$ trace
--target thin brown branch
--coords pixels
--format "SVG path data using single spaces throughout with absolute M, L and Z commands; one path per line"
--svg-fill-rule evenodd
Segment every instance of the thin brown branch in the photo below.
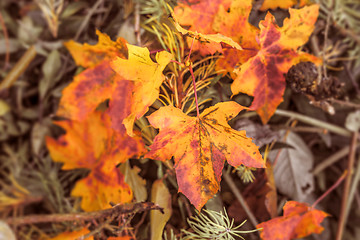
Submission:
M 258 222 L 256 218 L 250 209 L 248 205 L 238 189 L 236 185 L 229 174 L 228 173 L 224 171 L 223 174 L 223 176 L 225 180 L 234 194 L 237 199 L 243 208 L 249 218 L 250 221 L 253 225 L 255 228 L 258 224 Z
M 349 146 L 345 146 L 345 147 L 341 149 L 324 160 L 316 166 L 312 172 L 315 175 L 319 174 L 322 171 L 333 164 L 338 161 L 350 153 L 350 148 Z M 359 148 L 360 144 L 357 144 L 355 148 Z
M 25 70 L 26 70 L 28 66 L 35 57 L 36 55 L 36 51 L 35 46 L 31 46 L 25 53 L 21 58 L 15 65 L 0 84 L 0 91 L 1 91 L 10 87 Z
M 41 223 L 48 222 L 53 222 L 76 221 L 90 221 L 96 219 L 110 217 L 114 215 L 118 215 L 132 213 L 142 212 L 152 210 L 160 210 L 163 214 L 163 209 L 156 204 L 149 202 L 144 202 L 140 203 L 135 203 L 120 205 L 115 205 L 114 207 L 107 209 L 98 211 L 90 212 L 73 213 L 65 214 L 38 215 L 34 215 L 26 216 L 22 217 L 10 218 L 3 220 L 10 225 L 21 225 Z
M 320 202 L 327 196 L 336 188 L 338 187 L 348 174 L 348 173 L 346 170 L 335 183 L 323 194 L 313 203 L 311 207 L 314 208 L 315 208 L 318 203 Z
M 140 2 L 136 1 L 135 4 L 134 18 L 135 18 L 134 24 L 134 28 L 136 39 L 137 45 L 140 46 L 142 45 L 141 41 L 141 37 L 140 22 Z
M 347 170 L 348 172 L 345 183 L 342 198 L 342 202 L 340 215 L 337 232 L 336 239 L 337 240 L 341 240 L 347 220 L 346 217 L 346 211 L 347 207 L 350 188 L 352 176 L 353 174 L 353 170 L 355 159 L 356 148 L 358 135 L 358 132 L 354 132 L 351 139 L 350 151 L 349 155 L 348 166 Z
M 0 14 L 0 24 L 3 30 L 4 38 L 6 47 L 5 62 L 3 69 L 4 70 L 6 70 L 9 64 L 10 56 L 10 45 L 8 32 L 6 27 L 5 22 L 2 16 L 1 11 Z
M 73 40 L 76 41 L 80 36 L 83 31 L 87 25 L 90 19 L 97 9 L 101 4 L 104 1 L 102 0 L 98 0 L 89 11 L 85 17 L 78 30 Z

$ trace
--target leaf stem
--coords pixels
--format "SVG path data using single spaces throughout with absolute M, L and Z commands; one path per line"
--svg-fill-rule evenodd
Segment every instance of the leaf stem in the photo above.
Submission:
M 200 115 L 199 111 L 197 93 L 196 88 L 195 77 L 193 72 L 192 65 L 190 61 L 190 57 L 192 50 L 195 38 L 195 36 L 192 41 L 192 43 L 190 49 L 189 54 L 185 63 L 185 65 L 189 67 L 189 70 L 191 74 L 192 78 L 193 85 L 194 91 L 195 101 L 197 113 L 197 115 L 198 119 Z
M 196 87 L 195 79 L 192 67 L 190 64 L 189 68 L 192 78 L 193 85 L 195 98 L 195 101 L 197 113 L 197 114 L 198 119 L 200 115 L 199 111 L 197 94 Z

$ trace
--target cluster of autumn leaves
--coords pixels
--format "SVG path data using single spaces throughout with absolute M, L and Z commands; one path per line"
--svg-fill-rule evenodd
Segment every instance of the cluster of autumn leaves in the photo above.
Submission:
M 246 137 L 245 131 L 237 131 L 228 126 L 228 121 L 244 109 L 256 110 L 264 124 L 269 120 L 282 100 L 285 84 L 284 75 L 292 65 L 302 61 L 320 62 L 316 57 L 298 50 L 307 40 L 314 28 L 318 13 L 318 5 L 313 5 L 298 9 L 289 9 L 290 17 L 285 19 L 282 27 L 278 26 L 273 15 L 269 12 L 257 28 L 249 23 L 248 19 L 252 6 L 251 0 L 208 0 L 183 3 L 179 3 L 172 14 L 177 30 L 188 36 L 189 47 L 194 38 L 198 40 L 194 42 L 192 50 L 204 56 L 209 54 L 222 53 L 223 57 L 218 59 L 216 65 L 219 70 L 230 73 L 234 80 L 231 86 L 232 94 L 245 93 L 255 97 L 250 108 L 243 107 L 232 101 L 219 103 L 206 109 L 197 117 L 188 116 L 175 106 L 164 106 L 148 116 L 148 120 L 153 127 L 160 130 L 147 151 L 140 133 L 133 130 L 135 121 L 145 115 L 159 96 L 160 87 L 165 79 L 163 71 L 174 56 L 166 51 L 157 52 L 153 61 L 147 48 L 130 45 L 122 37 L 113 42 L 107 35 L 97 31 L 99 39 L 97 45 L 81 44 L 69 40 L 65 45 L 72 55 L 76 64 L 84 69 L 64 91 L 56 115 L 67 119 L 54 122 L 67 132 L 57 139 L 47 137 L 47 145 L 53 160 L 64 163 L 62 169 L 88 168 L 90 172 L 87 177 L 78 181 L 70 195 L 81 198 L 81 208 L 86 211 L 94 211 L 110 207 L 108 202 L 125 203 L 133 201 L 133 189 L 125 182 L 124 177 L 117 166 L 132 158 L 144 157 L 167 162 L 173 157 L 179 189 L 198 210 L 219 191 L 222 171 L 225 160 L 234 167 L 244 165 L 248 167 L 263 168 L 265 164 L 257 147 L 250 138 Z M 284 208 L 284 216 L 260 224 L 263 239 L 287 239 L 305 236 L 314 232 L 318 233 L 322 231 L 320 223 L 327 214 L 298 202 L 288 202 Z M 290 226 L 288 233 L 282 232 L 282 236 L 273 236 L 273 228 L 286 226 Z M 98 105 L 108 100 L 108 105 L 102 108 Z

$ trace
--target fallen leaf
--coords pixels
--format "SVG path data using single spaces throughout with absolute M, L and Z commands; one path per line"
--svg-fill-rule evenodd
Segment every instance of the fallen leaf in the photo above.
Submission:
M 80 238 L 85 240 L 93 240 L 94 238 L 93 236 L 87 237 L 89 238 L 84 239 L 83 236 L 91 232 L 86 228 L 83 228 L 83 229 L 76 231 L 69 232 L 71 231 L 64 232 L 60 234 L 55 237 L 48 239 L 49 240 L 72 240 Z
M 278 207 L 277 202 L 277 191 L 274 176 L 273 170 L 273 166 L 268 162 L 267 161 L 265 171 L 267 179 L 266 185 L 269 189 L 265 196 L 265 203 L 264 201 L 267 210 L 271 217 L 272 218 L 278 216 L 277 211 Z
M 123 131 L 124 124 L 129 135 L 134 136 L 133 129 L 133 124 L 135 120 L 145 114 L 151 104 L 157 99 L 159 92 L 159 87 L 165 78 L 162 72 L 172 57 L 172 55 L 164 51 L 156 53 L 156 63 L 151 60 L 149 50 L 146 48 L 137 47 L 126 43 L 122 38 L 118 38 L 114 43 L 108 36 L 97 31 L 99 38 L 98 44 L 92 46 L 87 44 L 82 45 L 72 41 L 68 42 L 66 45 L 73 56 L 77 64 L 88 68 L 75 77 L 73 82 L 69 86 L 63 90 L 61 99 L 57 115 L 76 120 L 83 120 L 98 107 L 98 105 L 106 100 L 110 99 L 108 113 L 111 117 L 112 123 L 111 127 L 119 131 Z
M 76 42 L 72 40 L 64 43 L 66 47 L 70 52 L 75 61 L 76 65 L 81 66 L 85 68 L 91 68 L 99 64 L 104 61 L 109 61 L 116 57 L 126 58 L 128 54 L 127 52 L 126 41 L 122 38 L 118 38 L 115 42 L 111 40 L 109 36 L 103 33 L 96 29 L 96 33 L 98 36 L 98 43 L 94 45 L 90 45 L 86 43 L 82 44 Z
M 133 189 L 133 193 L 135 198 L 137 202 L 141 202 L 146 201 L 147 197 L 146 180 L 139 176 L 140 168 L 136 167 L 135 165 L 132 169 L 129 163 L 129 161 L 124 162 L 126 163 L 121 164 L 120 169 L 125 178 L 125 182 Z
M 231 73 L 233 72 L 235 66 L 245 62 L 256 54 L 260 47 L 258 41 L 257 43 L 256 38 L 259 33 L 259 29 L 249 23 L 248 20 L 252 7 L 252 0 L 233 0 L 229 9 L 226 8 L 221 4 L 217 13 L 214 17 L 214 21 L 211 28 L 216 32 L 220 33 L 231 38 L 242 46 L 243 51 L 239 51 L 231 48 L 223 49 L 223 56 L 217 62 L 217 69 L 224 69 Z
M 221 5 L 226 9 L 230 6 L 231 0 L 205 0 L 201 1 L 179 1 L 178 5 L 174 9 L 174 16 L 181 26 L 189 26 L 189 31 L 194 32 L 205 34 L 214 34 L 218 33 L 212 29 L 212 24 L 214 21 L 214 17 L 218 10 Z M 222 52 L 222 48 L 219 43 L 211 42 L 209 43 L 197 41 L 193 45 L 193 51 L 199 50 L 201 55 L 213 54 L 216 52 Z M 192 39 L 188 38 L 187 41 L 189 46 L 191 47 Z
M 270 8 L 273 9 L 280 8 L 287 9 L 295 5 L 299 1 L 295 0 L 284 0 L 280 1 L 276 0 L 264 0 L 263 4 L 262 5 L 259 10 L 262 11 L 264 11 Z
M 199 117 L 191 117 L 186 115 L 179 109 L 172 106 L 163 107 L 148 117 L 150 122 L 155 128 L 159 128 L 160 132 L 155 138 L 153 143 L 150 147 L 151 151 L 145 156 L 154 159 L 164 161 L 171 159 L 174 155 L 176 175 L 179 187 L 179 192 L 183 193 L 198 210 L 219 190 L 221 177 L 224 161 L 227 160 L 232 166 L 236 167 L 242 164 L 246 166 L 259 168 L 266 167 L 256 145 L 252 143 L 251 139 L 246 137 L 245 131 L 236 131 L 229 126 L 227 122 L 238 114 L 241 110 L 246 109 L 235 102 L 227 102 L 219 103 L 209 108 L 205 109 Z
M 359 110 L 349 113 L 347 117 L 346 116 L 345 126 L 347 129 L 354 132 L 359 131 L 360 127 L 360 110 Z
M 110 237 L 106 239 L 108 240 L 134 240 L 136 239 L 130 236 L 122 236 L 120 237 Z
M 6 240 L 16 240 L 16 238 L 15 234 L 8 224 L 5 222 L 1 220 L 0 221 L 0 235 L 1 239 Z
M 280 8 L 287 9 L 297 4 L 298 4 L 299 7 L 302 7 L 308 4 L 313 3 L 309 0 L 284 0 L 280 1 L 276 0 L 264 0 L 263 4 L 262 5 L 259 10 L 262 11 L 264 11 L 271 8 L 272 9 Z
M 88 177 L 77 182 L 75 187 L 72 192 L 72 196 L 81 196 L 82 200 L 81 205 L 84 210 L 89 211 L 97 210 L 109 207 L 109 200 L 118 203 L 122 201 L 127 202 L 131 201 L 132 197 L 132 192 L 130 188 L 124 181 L 124 176 L 114 167 L 120 163 L 125 162 L 128 158 L 141 155 L 145 151 L 143 142 L 140 137 L 132 138 L 126 134 L 125 129 L 122 133 L 111 128 L 111 118 L 106 114 L 98 111 L 92 113 L 89 117 L 82 121 L 75 121 L 69 120 L 54 122 L 65 130 L 66 134 L 61 136 L 56 140 L 50 137 L 45 138 L 51 156 L 54 161 L 64 163 L 62 169 L 86 168 L 91 170 Z
M 129 53 L 128 59 L 122 59 L 118 57 L 117 59 L 111 62 L 111 66 L 114 71 L 125 80 L 133 82 L 134 86 L 130 93 L 132 97 L 126 101 L 130 101 L 130 114 L 122 121 L 129 135 L 134 137 L 133 129 L 134 121 L 144 115 L 148 110 L 149 106 L 153 104 L 159 95 L 161 85 L 165 78 L 162 72 L 173 56 L 169 53 L 165 51 L 158 52 L 155 57 L 156 62 L 153 62 L 150 57 L 150 53 L 148 49 L 127 44 L 127 46 Z M 117 117 L 117 111 L 113 112 L 108 113 L 115 118 Z
M 110 202 L 115 204 L 124 203 L 129 203 L 133 198 L 133 194 L 132 190 L 128 184 L 124 182 L 124 177 L 116 167 L 115 165 L 110 169 L 108 169 L 103 166 L 96 166 L 90 173 L 87 177 L 76 182 L 75 186 L 71 192 L 71 196 L 81 197 L 81 208 L 85 211 L 89 212 L 94 211 L 110 208 L 111 207 Z
M 242 50 L 241 46 L 237 43 L 231 39 L 231 38 L 218 33 L 216 34 L 204 34 L 187 30 L 181 27 L 175 18 L 174 19 L 174 23 L 176 28 L 181 34 L 189 36 L 199 41 L 207 42 L 224 43 L 228 44 L 229 45 L 234 48 L 239 49 L 237 50 Z
M 3 116 L 10 111 L 10 107 L 9 106 L 4 100 L 0 99 L 0 116 Z
M 234 127 L 236 129 L 241 129 L 246 131 L 247 135 L 248 136 L 254 139 L 254 143 L 260 148 L 275 141 L 279 139 L 279 134 L 271 129 L 269 125 L 265 125 L 256 123 L 252 121 L 248 118 L 240 118 L 235 122 Z
M 66 131 L 65 135 L 60 136 L 57 140 L 50 137 L 46 137 L 46 142 L 51 156 L 54 161 L 64 163 L 62 169 L 66 170 L 78 168 L 83 168 L 94 169 L 100 163 L 104 163 L 111 168 L 116 165 L 125 161 L 131 157 L 140 156 L 145 150 L 143 142 L 139 137 L 133 138 L 128 136 L 125 132 L 121 133 L 111 128 L 111 120 L 108 115 L 97 111 L 92 113 L 88 118 L 82 121 L 75 121 L 71 120 L 59 121 L 53 122 L 57 125 L 61 127 Z
M 278 154 L 276 165 L 274 167 L 274 176 L 277 189 L 282 193 L 297 201 L 303 201 L 314 191 L 314 177 L 312 173 L 314 158 L 311 151 L 304 141 L 296 134 L 291 131 L 284 142 L 292 147 L 290 147 L 270 152 L 269 159 L 274 160 Z M 285 130 L 279 132 L 279 136 L 284 136 Z
M 90 45 L 86 43 L 82 45 L 73 41 L 66 42 L 65 45 L 73 56 L 76 64 L 86 68 L 83 72 L 74 77 L 73 82 L 63 90 L 58 110 L 56 114 L 67 118 L 81 121 L 96 109 L 100 103 L 112 97 L 111 105 L 117 106 L 116 109 L 123 109 L 118 114 L 117 119 L 123 119 L 130 113 L 129 102 L 125 100 L 130 98 L 130 93 L 133 87 L 131 83 L 125 81 L 110 68 L 110 61 L 116 57 L 127 58 L 128 52 L 125 39 L 119 38 L 114 43 L 107 35 L 97 31 L 96 32 L 99 37 L 99 42 L 95 45 Z
M 164 213 L 157 211 L 150 211 L 150 222 L 151 236 L 151 240 L 162 240 L 163 232 L 165 226 L 167 222 L 170 218 L 172 214 L 172 208 L 171 195 L 168 189 L 161 179 L 154 181 L 152 186 L 151 195 L 151 202 L 155 203 L 164 209 Z
M 328 214 L 322 211 L 313 208 L 304 203 L 293 201 L 288 201 L 283 208 L 284 214 L 282 217 L 278 217 L 262 223 L 258 224 L 256 228 L 262 228 L 260 236 L 264 240 L 288 240 L 298 238 L 303 238 L 313 233 L 320 234 L 324 229 L 320 224 L 325 217 L 329 216 Z
M 310 61 L 319 63 L 319 60 L 314 56 L 301 52 L 297 52 L 297 48 L 306 42 L 314 28 L 317 19 L 319 7 L 317 4 L 299 9 L 290 9 L 290 18 L 284 20 L 283 28 L 278 27 L 272 14 L 268 12 L 264 20 L 260 22 L 260 33 L 259 37 L 260 49 L 255 56 L 251 58 L 243 64 L 237 70 L 238 75 L 231 86 L 231 89 L 234 95 L 241 92 L 255 97 L 250 108 L 257 111 L 264 124 L 268 121 L 275 111 L 278 105 L 282 102 L 282 98 L 285 88 L 285 79 L 284 75 L 292 65 L 296 64 L 301 61 Z

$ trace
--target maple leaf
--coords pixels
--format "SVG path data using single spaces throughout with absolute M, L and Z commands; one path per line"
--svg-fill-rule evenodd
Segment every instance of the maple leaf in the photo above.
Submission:
M 305 203 L 301 203 L 294 201 L 289 201 L 283 206 L 284 215 L 259 224 L 258 223 L 257 228 L 262 228 L 261 234 L 261 238 L 265 240 L 288 240 L 298 238 L 302 238 L 314 233 L 318 234 L 322 232 L 324 228 L 320 224 L 325 217 L 329 216 L 328 214 L 322 211 L 313 208 L 309 206 Z
M 174 13 L 173 15 L 182 26 L 190 26 L 188 30 L 194 32 L 205 34 L 214 34 L 218 33 L 212 29 L 212 24 L 214 21 L 214 16 L 217 12 L 220 6 L 222 6 L 226 9 L 230 6 L 231 0 L 204 0 L 202 1 L 195 1 L 191 2 L 187 1 L 180 1 L 174 9 Z M 199 50 L 201 55 L 213 54 L 216 52 L 222 52 L 222 48 L 219 43 L 213 42 L 208 43 L 204 42 L 198 41 L 194 42 L 192 50 Z M 192 38 L 187 40 L 189 46 L 192 44 Z
M 98 43 L 95 45 L 91 45 L 84 43 L 83 45 L 72 40 L 64 43 L 64 44 L 70 52 L 74 59 L 76 64 L 85 68 L 90 68 L 95 66 L 105 60 L 110 60 L 117 56 L 119 57 L 126 58 L 127 54 L 126 40 L 122 38 L 118 38 L 115 42 L 111 40 L 109 36 L 100 32 L 99 30 L 96 30 L 96 34 L 98 35 Z
M 63 121 L 54 121 L 55 124 L 63 128 L 66 132 L 66 134 L 61 136 L 56 140 L 50 137 L 46 137 L 47 146 L 50 151 L 51 156 L 54 161 L 64 163 L 62 169 L 67 170 L 77 168 L 85 168 L 92 169 L 102 162 L 107 164 L 111 167 L 123 162 L 124 162 L 131 157 L 140 155 L 145 151 L 144 144 L 139 136 L 134 138 L 128 136 L 125 132 L 121 133 L 111 128 L 111 119 L 107 114 L 97 111 L 92 113 L 89 117 L 82 121 L 67 120 Z
M 130 236 L 122 236 L 120 237 L 110 237 L 106 239 L 108 240 L 132 240 L 136 239 Z
M 49 240 L 68 240 L 81 239 L 79 238 L 86 240 L 92 240 L 95 238 L 92 236 L 88 237 L 84 239 L 83 236 L 91 232 L 86 228 L 86 227 L 82 229 L 77 231 L 71 231 L 73 232 L 67 231 L 60 234 L 55 237 L 48 239 Z
M 99 43 L 93 46 L 85 44 L 81 45 L 72 41 L 67 43 L 66 45 L 77 63 L 89 68 L 77 75 L 69 86 L 63 90 L 61 99 L 57 115 L 76 120 L 82 120 L 95 110 L 101 102 L 110 99 L 108 113 L 112 119 L 112 123 L 111 127 L 122 132 L 124 127 L 123 120 L 128 134 L 134 137 L 133 130 L 133 122 L 144 114 L 148 108 L 157 98 L 159 94 L 159 87 L 165 78 L 162 72 L 173 56 L 169 53 L 163 51 L 156 54 L 157 63 L 152 61 L 148 49 L 134 46 L 125 43 L 123 39 L 119 38 L 116 42 L 112 42 L 108 36 L 97 32 L 99 34 Z
M 284 24 L 281 28 L 276 25 L 274 16 L 268 13 L 263 21 L 259 22 L 260 30 L 259 40 L 261 48 L 256 55 L 240 66 L 237 77 L 231 85 L 231 89 L 234 95 L 241 92 L 255 97 L 250 108 L 257 111 L 264 124 L 268 121 L 275 111 L 278 105 L 282 102 L 282 98 L 285 87 L 285 77 L 283 76 L 289 69 L 293 65 L 301 61 L 311 61 L 319 63 L 319 60 L 314 56 L 301 52 L 297 52 L 296 49 L 307 41 L 314 28 L 318 13 L 319 7 L 317 4 L 299 9 L 290 9 L 290 18 L 284 20 Z
M 176 19 L 176 18 L 173 17 L 175 26 L 176 28 L 181 34 L 186 35 L 187 35 L 198 40 L 199 41 L 211 42 L 220 43 L 222 42 L 227 44 L 234 48 L 239 49 L 237 50 L 242 50 L 241 46 L 237 43 L 231 39 L 231 38 L 218 33 L 216 34 L 204 34 L 187 30 L 181 27 Z
M 179 192 L 183 193 L 198 210 L 218 191 L 224 162 L 226 159 L 229 164 L 236 167 L 242 164 L 251 167 L 261 168 L 264 167 L 264 163 L 256 145 L 252 143 L 251 138 L 246 137 L 245 131 L 237 131 L 231 128 L 227 122 L 238 114 L 241 110 L 246 109 L 235 102 L 227 102 L 219 103 L 209 108 L 205 109 L 199 117 L 191 117 L 186 115 L 179 109 L 172 106 L 163 107 L 149 116 L 148 118 L 151 124 L 160 130 L 153 143 L 150 147 L 151 151 L 144 156 L 158 160 L 165 161 L 174 156 L 176 174 L 179 187 Z
M 91 170 L 88 177 L 78 182 L 72 193 L 73 196 L 82 196 L 82 206 L 84 210 L 89 211 L 102 209 L 108 207 L 109 200 L 114 202 L 125 201 L 131 201 L 132 197 L 132 193 L 128 185 L 123 181 L 123 177 L 115 167 L 119 163 L 125 162 L 128 158 L 141 155 L 145 150 L 143 142 L 139 137 L 133 138 L 127 135 L 125 131 L 121 133 L 111 128 L 111 120 L 109 115 L 99 112 L 94 112 L 82 121 L 67 120 L 54 122 L 66 131 L 65 135 L 60 136 L 57 140 L 50 137 L 45 138 L 51 156 L 54 161 L 64 163 L 62 169 L 67 170 L 77 168 L 86 168 Z
M 130 202 L 133 198 L 133 194 L 132 190 L 128 184 L 124 180 L 124 176 L 120 172 L 118 168 L 115 165 L 111 168 L 107 169 L 102 166 L 97 166 L 91 171 L 87 177 L 76 182 L 75 186 L 71 192 L 71 195 L 77 197 L 81 197 L 81 208 L 86 211 L 95 211 L 105 209 L 111 207 L 109 203 L 111 202 L 116 203 L 126 203 Z
M 129 53 L 128 59 L 124 59 L 118 58 L 111 62 L 111 67 L 125 80 L 131 81 L 134 86 L 131 92 L 130 109 L 130 114 L 122 121 L 129 135 L 134 137 L 133 128 L 134 121 L 144 115 L 148 111 L 148 107 L 153 104 L 159 95 L 161 85 L 165 78 L 162 72 L 173 56 L 169 53 L 165 51 L 159 52 L 155 55 L 156 62 L 153 62 L 150 57 L 150 53 L 148 49 L 127 44 L 127 46 Z M 108 113 L 113 117 L 117 117 L 117 111 Z
M 66 42 L 65 45 L 72 55 L 77 65 L 89 68 L 74 77 L 74 81 L 63 90 L 58 110 L 56 114 L 70 119 L 81 120 L 85 119 L 88 115 L 96 109 L 100 103 L 113 96 L 111 105 L 122 105 L 117 107 L 123 109 L 117 117 L 124 119 L 129 113 L 128 101 L 125 100 L 131 95 L 132 84 L 125 81 L 112 70 L 110 66 L 110 61 L 116 57 L 126 58 L 128 52 L 125 39 L 119 38 L 114 43 L 106 34 L 96 31 L 100 41 L 95 45 L 90 45 L 86 44 L 82 45 L 73 41 Z
M 212 25 L 213 30 L 231 38 L 236 42 L 237 42 L 243 47 L 243 51 L 239 51 L 235 49 L 223 49 L 223 54 L 224 56 L 217 61 L 217 69 L 225 69 L 231 73 L 237 64 L 242 64 L 255 55 L 260 47 L 256 40 L 256 38 L 259 32 L 259 29 L 249 23 L 248 20 L 252 7 L 252 0 L 233 0 L 229 9 L 224 8 L 221 4 L 217 13 L 214 17 L 214 21 Z
M 302 7 L 310 3 L 310 0 L 299 0 L 301 1 L 295 0 L 284 0 L 280 1 L 276 0 L 264 0 L 263 4 L 262 5 L 259 10 L 262 11 L 264 11 L 271 8 L 272 9 L 280 8 L 287 9 L 297 4 L 298 4 L 299 7 Z M 299 1 L 299 5 L 298 3 Z

